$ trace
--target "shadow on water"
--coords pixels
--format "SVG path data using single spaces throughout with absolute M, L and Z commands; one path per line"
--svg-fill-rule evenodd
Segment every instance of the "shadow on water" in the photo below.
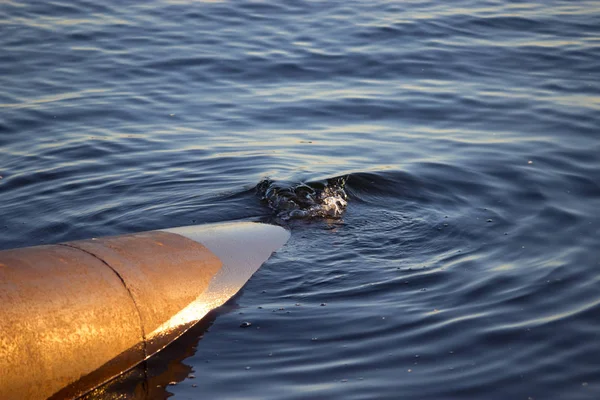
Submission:
M 170 397 L 169 387 L 176 385 L 186 379 L 191 380 L 195 379 L 194 368 L 185 363 L 186 359 L 195 354 L 199 342 L 208 331 L 219 315 L 236 310 L 235 299 L 241 294 L 238 294 L 224 305 L 210 312 L 199 322 L 191 328 L 187 332 L 149 359 L 81 397 L 82 400 L 104 399 L 109 400 L 125 399 L 138 400 L 164 399 Z

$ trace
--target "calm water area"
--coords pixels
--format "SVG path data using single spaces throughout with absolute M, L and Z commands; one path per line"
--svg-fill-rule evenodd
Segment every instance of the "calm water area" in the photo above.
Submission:
M 0 248 L 4 249 L 202 223 L 241 220 L 281 223 L 291 230 L 291 240 L 260 269 L 237 296 L 156 357 L 88 397 L 111 399 L 537 399 L 600 399 L 600 3 L 596 1 L 423 0 L 401 1 L 227 0 L 71 1 L 7 0 L 0 2 Z M 267 177 L 284 186 L 346 177 L 347 208 L 341 217 L 280 219 L 257 194 L 256 185 Z

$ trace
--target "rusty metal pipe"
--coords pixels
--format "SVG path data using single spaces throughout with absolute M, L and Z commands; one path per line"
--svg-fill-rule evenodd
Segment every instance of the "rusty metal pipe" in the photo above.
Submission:
M 17 399 L 76 398 L 131 368 L 159 351 L 186 331 L 212 309 L 222 304 L 235 294 L 270 255 L 288 240 L 290 234 L 282 227 L 249 222 L 194 226 L 11 250 L 0 251 L 0 399 Z

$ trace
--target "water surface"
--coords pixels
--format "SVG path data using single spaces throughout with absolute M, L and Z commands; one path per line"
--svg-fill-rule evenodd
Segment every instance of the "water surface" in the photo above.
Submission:
M 423 1 L 215 1 L 79 2 L 11 0 L 0 5 L 0 249 L 193 224 L 233 220 L 284 222 L 292 231 L 292 238 L 248 283 L 242 293 L 158 357 L 94 395 L 107 398 L 310 399 L 600 399 L 600 139 L 600 7 L 596 1 Z M 255 186 L 266 178 L 294 185 L 346 177 L 347 206 L 341 217 L 281 219 L 256 193 Z

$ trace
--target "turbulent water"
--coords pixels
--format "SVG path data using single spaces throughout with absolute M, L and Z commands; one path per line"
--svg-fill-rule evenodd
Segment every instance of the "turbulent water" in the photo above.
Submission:
M 339 177 L 322 182 L 287 184 L 266 179 L 260 182 L 255 189 L 263 201 L 276 213 L 277 217 L 284 221 L 292 219 L 333 218 L 340 218 L 347 206 L 347 195 L 344 189 L 347 177 Z
M 279 2 L 158 0 L 141 2 L 41 1 L 8 0 L 0 3 L 0 249 L 216 221 L 251 220 L 284 224 L 293 232 L 290 241 L 259 270 L 238 296 L 156 357 L 92 395 L 96 398 L 319 399 L 599 399 L 600 395 L 600 7 L 597 1 L 334 1 L 284 0 Z M 241 330 L 243 320 L 253 325 Z

